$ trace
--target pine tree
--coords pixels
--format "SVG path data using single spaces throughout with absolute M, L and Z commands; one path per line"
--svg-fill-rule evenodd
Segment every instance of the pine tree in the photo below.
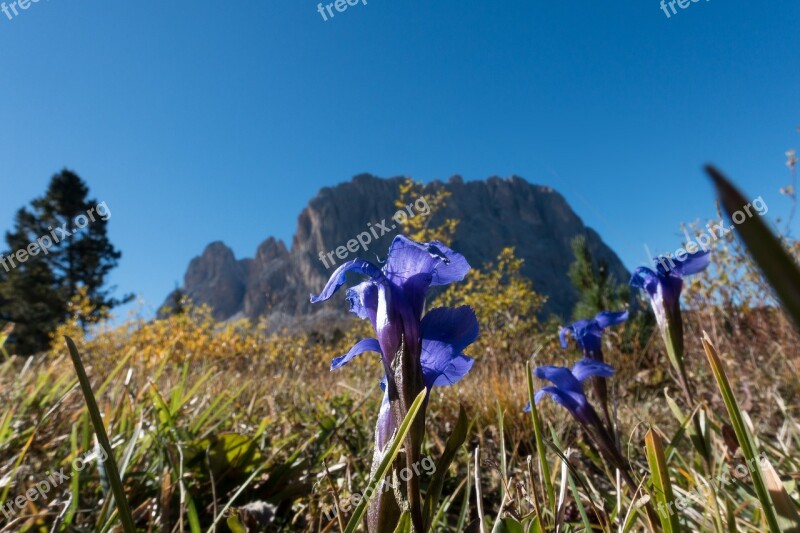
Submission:
M 569 277 L 579 294 L 579 298 L 573 311 L 573 319 L 591 318 L 601 311 L 608 310 L 621 310 L 625 308 L 630 298 L 630 293 L 627 285 L 617 284 L 613 275 L 609 273 L 608 264 L 604 261 L 594 261 L 588 248 L 584 235 L 579 235 L 570 242 L 575 259 L 568 272 Z
M 45 194 L 16 212 L 13 230 L 6 233 L 5 238 L 8 249 L 0 258 L 0 319 L 17 324 L 12 339 L 12 347 L 18 354 L 30 354 L 47 349 L 50 333 L 67 318 L 68 304 L 81 288 L 85 290 L 93 309 L 93 316 L 101 317 L 110 309 L 123 302 L 111 297 L 112 288 L 105 288 L 107 274 L 118 264 L 121 254 L 110 242 L 107 236 L 107 226 L 111 213 L 106 204 L 89 198 L 89 188 L 79 176 L 66 169 L 52 178 Z

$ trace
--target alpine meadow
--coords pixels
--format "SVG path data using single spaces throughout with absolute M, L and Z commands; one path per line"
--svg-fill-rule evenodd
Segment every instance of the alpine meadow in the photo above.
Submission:
M 784 0 L 760 7 L 748 2 L 623 2 L 570 7 L 549 2 L 392 4 L 385 1 L 233 3 L 228 9 L 180 0 L 166 5 L 41 2 L 31 11 L 19 0 L 0 22 L 0 48 L 7 50 L 0 87 L 0 356 L 0 533 L 208 532 L 435 533 L 800 532 L 800 220 L 797 209 L 800 5 Z

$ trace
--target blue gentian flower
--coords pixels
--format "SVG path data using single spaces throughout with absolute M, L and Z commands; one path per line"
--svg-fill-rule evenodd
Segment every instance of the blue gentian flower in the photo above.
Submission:
M 368 280 L 347 290 L 347 298 L 351 311 L 360 318 L 369 319 L 376 333 L 378 345 L 388 374 L 394 357 L 400 347 L 401 339 L 408 344 L 409 351 L 421 354 L 420 327 L 426 295 L 430 287 L 443 285 L 462 280 L 470 268 L 465 258 L 439 242 L 423 243 L 415 242 L 399 234 L 392 242 L 386 262 L 382 268 L 364 260 L 356 259 L 344 263 L 334 272 L 321 293 L 311 297 L 311 303 L 328 300 L 345 283 L 347 271 L 369 276 Z M 359 353 L 359 345 L 355 345 L 346 362 Z M 369 343 L 363 346 L 375 346 Z
M 604 311 L 598 314 L 592 319 L 579 320 L 568 326 L 560 329 L 559 335 L 563 349 L 567 347 L 567 335 L 570 334 L 574 338 L 584 357 L 596 361 L 603 362 L 602 343 L 602 331 L 608 327 L 622 323 L 628 319 L 628 311 L 622 311 L 612 312 Z M 591 380 L 593 389 L 599 402 L 608 425 L 609 431 L 613 434 L 613 424 L 611 414 L 608 405 L 607 385 L 604 379 L 597 378 Z
M 583 382 L 590 378 L 601 379 L 612 377 L 614 369 L 608 364 L 592 359 L 585 358 L 575 364 L 572 369 L 554 366 L 545 366 L 536 368 L 535 373 L 536 377 L 550 381 L 554 385 L 544 387 L 535 393 L 534 400 L 537 406 L 545 396 L 550 396 L 554 401 L 568 410 L 571 414 L 593 438 L 598 449 L 606 459 L 616 468 L 620 469 L 622 476 L 635 493 L 637 486 L 630 476 L 630 466 L 620 452 L 609 430 L 604 426 L 595 410 L 585 395 Z M 530 402 L 524 409 L 530 412 Z
M 384 393 L 376 427 L 374 465 L 382 459 L 384 449 L 406 415 L 411 404 L 421 391 L 455 383 L 468 373 L 474 361 L 461 352 L 478 337 L 478 323 L 474 312 L 468 307 L 434 309 L 423 316 L 427 292 L 432 287 L 445 285 L 462 280 L 470 268 L 465 258 L 440 242 L 418 243 L 400 235 L 393 240 L 385 263 L 380 267 L 359 258 L 343 264 L 334 272 L 321 293 L 310 298 L 312 303 L 328 300 L 346 281 L 346 273 L 352 272 L 366 276 L 367 280 L 347 290 L 346 295 L 351 311 L 359 317 L 371 321 L 376 337 L 359 341 L 348 353 L 332 360 L 331 370 L 341 368 L 362 352 L 371 351 L 381 354 L 385 374 L 381 382 Z M 397 502 L 382 495 L 371 502 L 367 519 L 370 531 L 394 530 L 399 514 Z M 413 423 L 404 447 L 407 466 L 411 467 L 419 458 L 424 429 L 424 407 Z M 402 496 L 408 500 L 415 529 L 422 530 L 423 526 L 419 480 L 412 475 Z
M 475 312 L 467 305 L 456 308 L 436 308 L 425 314 L 421 321 L 420 328 L 422 338 L 421 345 L 420 364 L 425 386 L 429 391 L 432 387 L 453 385 L 466 375 L 473 366 L 474 360 L 461 352 L 478 338 L 479 326 Z M 334 359 L 331 364 L 331 370 L 342 368 L 360 354 L 369 351 L 383 355 L 380 344 L 375 338 L 368 338 L 360 341 L 353 346 L 348 353 Z M 394 427 L 387 411 L 383 409 L 380 417 L 384 422 L 379 424 L 379 432 L 377 436 L 378 446 L 382 450 L 388 442 Z M 388 403 L 387 378 L 385 375 L 381 381 L 381 387 L 384 391 L 384 403 Z
M 546 386 L 535 393 L 534 400 L 538 406 L 542 398 L 547 395 L 551 396 L 554 401 L 567 409 L 582 425 L 602 427 L 598 416 L 586 397 L 583 386 L 583 382 L 591 377 L 609 378 L 614 374 L 614 370 L 610 365 L 591 359 L 585 358 L 575 364 L 572 369 L 555 366 L 544 366 L 534 369 L 536 377 L 552 382 L 554 386 Z M 531 408 L 529 402 L 524 409 L 528 413 Z
M 670 362 L 679 375 L 680 383 L 689 402 L 693 404 L 693 394 L 689 385 L 684 360 L 683 330 L 680 303 L 680 295 L 682 290 L 684 277 L 706 270 L 710 262 L 710 253 L 706 251 L 698 251 L 687 256 L 682 260 L 673 261 L 670 257 L 661 256 L 656 261 L 655 270 L 645 267 L 640 267 L 635 270 L 630 281 L 631 286 L 645 290 L 650 298 L 651 305 L 655 314 L 659 329 L 665 344 Z
M 630 286 L 645 290 L 648 294 L 659 325 L 662 330 L 667 327 L 667 322 L 671 316 L 679 315 L 680 307 L 680 295 L 682 290 L 684 277 L 700 272 L 706 269 L 710 263 L 710 251 L 699 251 L 688 255 L 682 262 L 662 255 L 655 262 L 655 270 L 645 267 L 640 267 L 634 270 L 630 282 Z
M 615 312 L 603 311 L 595 316 L 593 319 L 587 319 L 579 320 L 568 326 L 561 328 L 559 332 L 560 341 L 563 348 L 567 348 L 567 334 L 571 335 L 582 352 L 584 357 L 603 362 L 602 347 L 602 334 L 603 330 L 611 326 L 619 324 L 627 320 L 629 315 L 627 311 Z

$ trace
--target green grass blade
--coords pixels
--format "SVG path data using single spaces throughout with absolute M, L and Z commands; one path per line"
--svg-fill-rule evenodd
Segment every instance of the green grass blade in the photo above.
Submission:
M 663 530 L 667 533 L 674 533 L 682 531 L 680 525 L 677 514 L 670 511 L 674 503 L 674 495 L 665 456 L 663 442 L 659 435 L 650 429 L 645 437 L 645 449 L 648 463 L 650 468 L 653 487 L 651 496 L 656 503 L 656 507 Z
M 427 389 L 423 389 L 414 401 L 398 430 L 393 442 L 387 449 L 379 466 L 364 492 L 365 497 L 362 498 L 346 528 L 345 533 L 351 533 L 355 532 L 362 520 L 367 508 L 367 506 L 373 495 L 378 484 L 385 476 L 400 450 L 410 429 L 412 423 L 415 419 L 422 405 L 427 393 Z
M 398 522 L 397 526 L 394 531 L 394 533 L 411 533 L 412 529 L 411 524 L 411 514 L 407 511 L 402 513 Z
M 781 301 L 794 320 L 798 328 L 800 328 L 800 268 L 778 239 L 759 216 L 750 216 L 742 222 L 734 225 L 736 230 Z M 750 209 L 750 204 L 736 187 L 720 172 L 712 166 L 707 166 L 706 170 L 714 182 L 724 209 L 731 218 L 738 212 L 745 214 L 745 206 Z
M 466 485 L 458 520 L 455 531 L 464 531 L 466 523 L 469 517 L 470 505 L 469 505 L 471 494 L 471 481 L 472 477 L 470 474 L 470 464 L 468 461 L 467 466 Z
M 570 489 L 573 495 L 574 500 L 577 507 L 586 531 L 590 532 L 594 530 L 585 508 L 583 504 L 581 496 L 578 490 L 577 486 L 571 473 L 568 473 L 568 481 Z
M 739 444 L 748 465 L 752 465 L 751 476 L 756 494 L 761 504 L 765 519 L 771 531 L 776 532 L 781 531 L 779 524 L 775 507 L 767 488 L 763 473 L 757 457 L 754 443 L 739 406 L 734 395 L 721 360 L 705 331 L 702 340 L 704 349 L 728 413 Z
M 119 513 L 120 521 L 125 533 L 135 533 L 135 527 L 129 506 L 124 492 L 116 462 L 94 395 L 91 389 L 90 382 L 75 345 L 71 338 L 65 336 L 65 340 L 77 374 L 91 420 L 99 443 L 108 457 L 106 464 L 109 480 Z
M 463 406 L 460 406 L 459 413 L 456 425 L 446 443 L 444 451 L 437 464 L 428 488 L 424 505 L 423 515 L 426 525 L 425 529 L 428 529 L 432 523 L 432 519 L 436 509 L 450 465 L 455 458 L 458 451 L 463 445 L 467 438 L 468 426 L 468 421 Z
M 502 482 L 500 487 L 501 493 L 501 501 L 505 500 L 506 490 L 506 484 L 508 480 L 507 469 L 506 448 L 504 428 L 504 416 L 503 411 L 498 400 L 497 404 L 498 424 L 498 436 L 500 447 L 500 471 L 502 478 Z
M 535 437 L 541 476 L 545 485 L 545 490 L 548 500 L 549 507 L 555 516 L 555 506 L 556 502 L 554 488 L 550 476 L 549 464 L 547 462 L 546 449 L 543 437 L 541 424 L 534 398 L 534 392 L 532 374 L 530 366 L 530 361 L 526 365 L 526 373 L 528 393 L 531 411 L 530 410 Z M 540 517 L 543 522 L 543 517 Z

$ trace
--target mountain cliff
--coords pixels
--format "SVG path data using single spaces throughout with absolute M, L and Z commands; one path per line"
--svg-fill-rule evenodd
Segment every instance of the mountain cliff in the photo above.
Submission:
M 189 264 L 181 290 L 196 303 L 209 305 L 218 320 L 244 316 L 252 319 L 267 315 L 274 326 L 304 320 L 324 306 L 311 307 L 308 294 L 319 292 L 335 268 L 344 261 L 358 257 L 374 261 L 385 256 L 389 244 L 400 229 L 391 218 L 398 211 L 394 204 L 403 178 L 383 179 L 364 174 L 336 186 L 323 188 L 301 213 L 290 250 L 282 242 L 269 236 L 258 248 L 254 258 L 236 259 L 232 251 L 222 242 L 213 242 Z M 434 225 L 447 218 L 460 220 L 451 248 L 463 254 L 475 269 L 494 259 L 504 246 L 514 246 L 518 256 L 524 259 L 523 273 L 533 281 L 535 291 L 549 296 L 544 312 L 568 317 L 578 297 L 566 274 L 573 259 L 570 240 L 577 235 L 585 235 L 590 251 L 596 259 L 606 261 L 610 271 L 620 283 L 629 275 L 618 257 L 591 228 L 586 227 L 560 194 L 551 188 L 532 184 L 517 176 L 506 179 L 493 177 L 483 181 L 464 181 L 456 175 L 445 183 L 434 181 L 424 187 L 422 199 L 407 209 L 407 215 L 425 216 L 426 197 L 443 187 L 451 193 L 445 207 L 430 215 Z M 371 234 L 366 251 L 360 246 L 356 253 L 344 248 L 360 235 Z

